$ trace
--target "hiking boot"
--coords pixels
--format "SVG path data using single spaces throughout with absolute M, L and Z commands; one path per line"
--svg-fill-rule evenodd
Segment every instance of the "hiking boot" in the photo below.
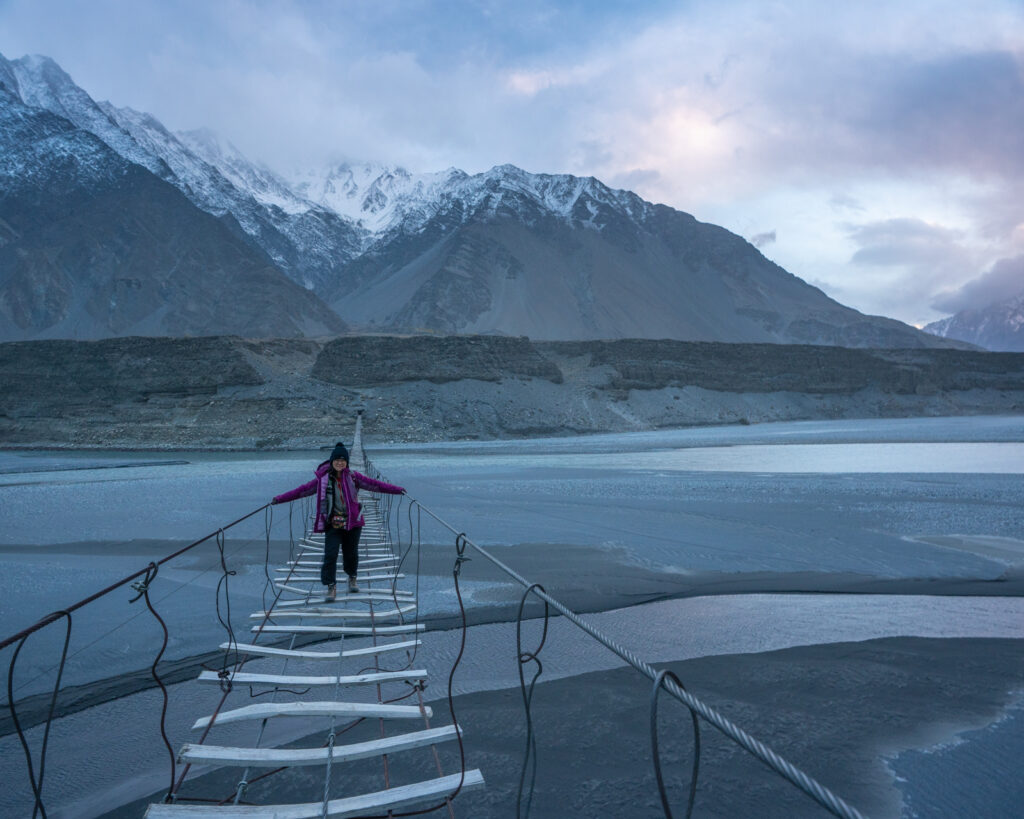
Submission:
M 348 591 L 351 593 L 358 593 L 360 590 L 357 584 L 354 576 L 349 576 L 348 581 Z
M 325 596 L 325 602 L 334 602 L 336 598 L 337 594 L 336 585 L 332 584 L 327 587 L 327 592 Z

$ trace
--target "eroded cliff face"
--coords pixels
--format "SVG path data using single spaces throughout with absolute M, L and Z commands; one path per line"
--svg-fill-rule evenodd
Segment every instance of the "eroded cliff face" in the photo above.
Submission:
M 1024 413 L 1024 354 L 933 350 L 869 350 L 770 344 L 729 344 L 639 340 L 535 343 L 525 338 L 486 336 L 364 336 L 327 339 L 133 338 L 90 342 L 48 341 L 0 344 L 0 446 L 147 448 L 304 448 L 322 445 L 359 409 L 365 410 L 368 435 L 382 441 L 502 438 L 636 430 L 699 425 L 822 418 Z

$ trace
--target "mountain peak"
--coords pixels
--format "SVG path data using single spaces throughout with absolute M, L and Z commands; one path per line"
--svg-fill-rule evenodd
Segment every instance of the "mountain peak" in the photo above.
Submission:
M 41 55 L 34 54 L 24 56 L 8 63 L 11 70 L 17 81 L 17 91 L 26 104 L 36 107 L 50 107 L 49 103 L 58 101 L 62 108 L 68 99 L 89 98 L 74 82 L 70 76 L 51 58 Z
M 948 317 L 926 325 L 923 329 L 927 332 L 940 337 L 965 341 L 995 351 L 1024 352 L 1024 289 L 1015 296 L 995 302 L 979 309 L 966 309 Z

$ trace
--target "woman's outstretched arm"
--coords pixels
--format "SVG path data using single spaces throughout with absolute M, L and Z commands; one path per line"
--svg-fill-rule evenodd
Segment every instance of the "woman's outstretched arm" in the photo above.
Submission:
M 387 494 L 403 494 L 405 491 L 403 487 L 375 480 L 353 470 L 351 472 L 355 484 L 360 488 Z
M 271 503 L 276 504 L 289 502 L 315 493 L 317 485 L 317 478 L 314 479 L 294 489 L 274 497 Z

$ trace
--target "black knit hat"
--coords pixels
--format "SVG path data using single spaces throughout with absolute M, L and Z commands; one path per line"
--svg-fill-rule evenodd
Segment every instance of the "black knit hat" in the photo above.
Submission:
M 342 442 L 337 442 L 332 452 L 329 460 L 332 462 L 337 459 L 341 458 L 347 461 L 349 460 L 349 451 Z

